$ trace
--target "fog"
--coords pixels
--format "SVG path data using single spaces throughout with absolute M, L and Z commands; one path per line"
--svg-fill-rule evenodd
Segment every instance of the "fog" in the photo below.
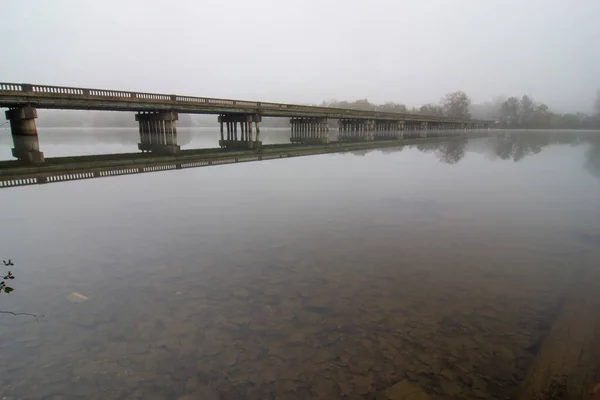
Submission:
M 596 90 L 600 85 L 600 55 L 593 46 L 600 34 L 600 3 L 596 0 L 563 1 L 473 0 L 388 1 L 270 0 L 162 1 L 136 0 L 74 1 L 58 0 L 50 1 L 3 2 L 0 30 L 3 40 L 0 70 L 0 81 L 93 87 L 315 104 L 332 99 L 346 100 L 367 99 L 375 103 L 398 102 L 414 107 L 437 101 L 446 93 L 462 89 L 478 104 L 497 97 L 527 94 L 560 112 L 591 112 Z

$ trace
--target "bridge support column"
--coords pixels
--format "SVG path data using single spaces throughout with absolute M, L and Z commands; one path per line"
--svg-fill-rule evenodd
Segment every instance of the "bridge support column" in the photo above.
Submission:
M 397 139 L 403 140 L 404 138 L 404 125 L 405 125 L 404 121 L 396 121 L 395 124 L 397 131 Z
M 346 119 L 339 119 L 338 122 L 338 141 L 350 141 L 348 140 L 351 134 L 350 130 L 351 126 L 350 125 L 350 121 Z
M 463 124 L 459 123 L 456 123 L 455 125 L 456 135 L 458 136 L 462 136 L 464 134 L 464 130 L 462 128 Z
M 175 112 L 151 112 L 147 113 L 137 113 L 135 119 L 138 123 L 139 127 L 140 141 L 137 148 L 143 152 L 150 152 L 158 154 L 176 154 L 180 151 L 180 147 L 177 143 L 177 139 L 176 122 L 179 115 Z
M 44 163 L 44 157 L 43 153 L 39 151 L 39 143 L 35 121 L 37 117 L 37 111 L 34 107 L 28 106 L 10 109 L 5 112 L 5 117 L 10 123 L 14 146 L 12 153 L 14 157 L 29 164 L 38 165 Z
M 258 114 L 253 116 L 253 120 L 255 124 L 256 132 L 256 142 L 259 149 L 261 145 L 260 136 L 260 122 L 262 121 L 262 117 Z
M 404 121 L 394 121 L 378 120 L 374 122 L 374 129 L 373 127 L 374 135 L 373 140 L 397 140 L 402 139 L 404 125 Z
M 356 142 L 373 140 L 376 128 L 375 121 L 370 119 L 338 119 L 339 131 L 339 140 L 347 142 Z
M 260 131 L 259 123 L 261 122 L 261 116 L 253 114 L 222 114 L 218 117 L 221 133 L 221 138 L 218 145 L 223 148 L 238 149 L 259 149 L 262 144 L 259 139 Z M 252 123 L 255 122 L 256 132 L 256 139 L 253 138 L 253 134 Z M 223 127 L 225 127 L 226 133 L 224 132 Z M 238 124 L 239 126 L 239 136 L 238 133 Z
M 405 130 L 404 135 L 405 137 L 414 138 L 419 136 L 418 130 L 417 129 L 419 126 L 417 122 L 413 121 L 406 121 L 405 124 Z
M 427 137 L 437 137 L 441 136 L 441 130 L 442 124 L 439 122 L 427 122 Z
M 420 127 L 421 133 L 420 131 L 421 137 L 422 137 L 426 138 L 428 133 L 428 122 L 421 122 Z
M 291 136 L 290 140 L 292 143 L 313 144 L 325 144 L 329 142 L 328 130 L 329 131 L 327 118 L 313 117 L 308 118 L 306 117 L 296 117 L 290 119 L 291 129 Z

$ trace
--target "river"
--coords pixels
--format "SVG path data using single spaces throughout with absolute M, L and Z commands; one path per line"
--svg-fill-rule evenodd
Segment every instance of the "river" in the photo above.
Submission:
M 575 292 L 600 260 L 600 132 L 520 132 L 482 138 L 454 140 L 387 149 L 162 172 L 5 189 L 0 191 L 0 257 L 13 260 L 13 293 L 0 295 L 0 309 L 45 315 L 38 318 L 0 314 L 0 399 L 335 399 L 372 399 L 394 385 L 431 399 L 509 399 L 524 378 L 565 299 Z M 136 151 L 136 129 L 40 129 L 40 147 L 46 156 Z M 182 148 L 210 145 L 205 131 L 179 129 Z M 285 132 L 264 130 L 265 143 L 285 142 Z M 10 158 L 10 135 L 0 138 L 0 158 Z

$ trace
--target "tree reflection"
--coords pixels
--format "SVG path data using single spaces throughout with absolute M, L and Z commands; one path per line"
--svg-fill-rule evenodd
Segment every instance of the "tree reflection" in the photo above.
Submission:
M 460 138 L 462 139 L 457 139 L 426 143 L 422 143 L 416 146 L 419 151 L 427 153 L 433 152 L 440 161 L 447 164 L 454 165 L 461 161 L 465 155 L 466 146 L 468 142 L 468 139 Z
M 551 145 L 584 145 L 589 146 L 585 153 L 586 160 L 584 165 L 587 171 L 600 180 L 600 132 L 594 131 L 566 132 L 554 132 L 546 131 L 532 132 L 514 131 L 500 133 L 486 138 L 464 139 L 459 139 L 431 142 L 425 142 L 414 146 L 420 151 L 426 153 L 434 153 L 439 161 L 447 164 L 454 165 L 461 161 L 468 151 L 487 154 L 502 160 L 510 160 L 518 162 L 530 156 L 538 154 Z
M 596 138 L 595 142 L 592 142 L 590 146 L 586 152 L 586 158 L 585 167 L 589 172 L 593 176 L 598 179 L 600 179 L 600 138 Z
M 391 147 L 377 148 L 371 149 L 367 149 L 355 150 L 348 152 L 351 154 L 358 156 L 363 157 L 367 154 L 372 152 L 391 153 L 396 153 L 402 151 L 403 147 L 401 146 L 395 146 Z
M 374 151 L 372 150 L 374 149 L 366 149 L 362 150 L 356 150 L 349 152 L 352 154 L 356 156 L 363 157 L 370 152 Z
M 460 139 L 458 140 L 452 140 L 444 143 L 444 147 L 443 145 L 436 154 L 439 160 L 447 164 L 453 165 L 457 163 L 464 158 L 465 154 L 465 148 L 468 141 L 465 139 Z
M 535 135 L 525 134 L 516 135 L 508 134 L 503 134 L 495 137 L 493 141 L 494 151 L 499 158 L 503 160 L 507 160 L 511 159 L 516 162 L 517 162 L 529 155 L 541 153 L 543 147 L 549 144 L 549 136 L 533 134 Z
M 594 177 L 600 179 L 600 132 L 588 131 L 586 132 L 513 132 L 499 134 L 489 138 L 483 152 L 489 152 L 503 160 L 511 160 L 518 162 L 529 156 L 541 153 L 546 148 L 551 145 L 585 145 L 589 146 L 585 153 L 586 160 L 584 166 Z

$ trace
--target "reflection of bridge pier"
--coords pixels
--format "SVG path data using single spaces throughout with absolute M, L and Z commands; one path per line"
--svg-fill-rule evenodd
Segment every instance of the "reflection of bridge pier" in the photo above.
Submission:
M 363 119 L 346 118 L 338 120 L 339 130 L 339 140 L 347 142 L 373 141 L 375 129 L 375 120 L 371 119 Z
M 421 122 L 420 126 L 420 130 L 421 136 L 422 137 L 426 138 L 428 135 L 429 123 L 427 122 Z
M 316 118 L 294 118 L 290 119 L 291 129 L 291 137 L 290 141 L 293 143 L 312 144 L 325 144 L 329 142 L 328 132 L 329 133 L 328 118 L 314 117 Z
M 10 123 L 14 146 L 12 153 L 14 157 L 27 163 L 36 165 L 44 163 L 44 157 L 43 153 L 39 151 L 39 142 L 35 120 L 37 117 L 37 111 L 34 107 L 28 106 L 9 109 L 5 114 L 6 118 Z
M 432 138 L 442 136 L 442 125 L 436 122 L 429 122 L 428 125 L 428 131 L 427 135 Z
M 149 113 L 139 113 L 134 117 L 139 124 L 140 141 L 138 148 L 143 152 L 150 152 L 158 154 L 175 154 L 180 151 L 180 147 L 177 143 L 177 137 L 176 122 L 179 115 L 175 112 L 151 112 Z
M 260 115 L 252 114 L 221 114 L 218 118 L 220 126 L 220 135 L 219 146 L 227 148 L 248 149 L 259 149 L 262 144 L 259 139 L 260 135 L 260 123 L 262 119 Z M 254 140 L 252 125 L 253 121 L 255 123 L 256 133 L 256 137 Z M 239 136 L 238 133 L 238 123 L 239 125 Z
M 374 140 L 401 140 L 404 135 L 404 121 L 377 120 L 376 119 L 374 129 Z
M 415 138 L 422 137 L 423 135 L 421 122 L 415 121 L 410 121 L 410 120 L 405 122 L 405 125 L 404 130 L 405 128 L 404 137 L 407 138 Z

